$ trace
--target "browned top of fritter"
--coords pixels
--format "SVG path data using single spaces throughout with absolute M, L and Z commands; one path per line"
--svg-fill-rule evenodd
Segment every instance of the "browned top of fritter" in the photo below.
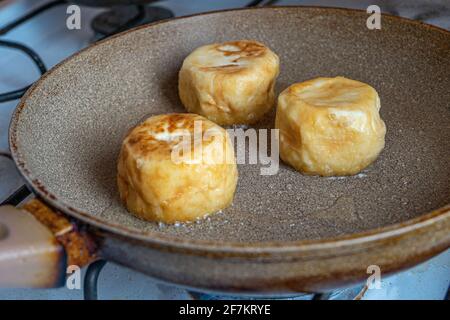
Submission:
M 209 139 L 204 139 L 203 135 L 206 130 L 213 128 L 225 134 L 225 130 L 212 122 L 201 116 L 195 114 L 183 113 L 168 114 L 155 116 L 149 118 L 131 130 L 125 139 L 123 143 L 135 156 L 146 157 L 150 155 L 157 156 L 167 156 L 177 144 L 183 141 L 184 137 L 190 135 L 191 143 L 194 143 L 195 133 L 202 133 L 202 144 L 205 145 L 211 142 L 214 136 Z
M 268 48 L 259 42 L 251 40 L 241 40 L 237 41 L 230 41 L 203 47 L 208 49 L 201 54 L 207 56 L 203 56 L 203 62 L 207 64 L 199 67 L 203 71 L 221 71 L 227 73 L 235 72 L 244 69 L 244 61 L 251 59 L 262 57 L 267 54 Z M 210 62 L 217 59 L 224 60 L 224 62 L 217 65 Z
M 266 52 L 267 48 L 262 44 L 256 41 L 246 40 L 241 40 L 239 41 L 233 41 L 217 44 L 215 46 L 216 50 L 223 52 L 224 56 L 238 55 L 240 56 L 232 61 L 236 62 L 243 58 L 262 56 Z M 237 48 L 240 50 L 228 50 L 226 49 L 228 46 Z

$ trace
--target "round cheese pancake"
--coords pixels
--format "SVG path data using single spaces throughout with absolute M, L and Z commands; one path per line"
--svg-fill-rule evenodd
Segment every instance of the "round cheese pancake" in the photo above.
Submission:
M 169 223 L 191 221 L 223 209 L 231 204 L 234 194 L 238 177 L 233 148 L 230 139 L 226 130 L 201 116 L 193 114 L 168 114 L 150 117 L 138 126 L 131 130 L 123 142 L 118 161 L 118 186 L 121 199 L 129 211 L 139 217 L 148 220 Z
M 283 160 L 299 171 L 308 174 L 327 176 L 340 175 L 352 175 L 358 173 L 374 161 L 383 148 L 386 129 L 385 125 L 379 114 L 380 102 L 378 95 L 375 89 L 364 83 L 342 77 L 334 78 L 319 78 L 292 85 L 280 94 L 276 113 L 275 127 L 279 129 L 280 141 L 280 155 Z
M 275 101 L 274 92 L 274 84 L 279 72 L 279 59 L 277 55 L 261 43 L 255 41 L 241 40 L 207 45 L 197 48 L 185 59 L 179 74 L 179 96 L 186 109 L 190 112 L 200 114 L 221 125 L 242 124 L 254 123 L 273 107 Z

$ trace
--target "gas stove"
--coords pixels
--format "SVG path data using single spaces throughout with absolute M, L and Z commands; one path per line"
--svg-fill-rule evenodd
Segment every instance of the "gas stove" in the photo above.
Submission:
M 336 1 L 293 1 L 286 0 L 278 1 L 238 0 L 216 1 L 199 0 L 181 1 L 174 0 L 164 1 L 135 1 L 139 4 L 109 8 L 81 6 L 81 28 L 70 30 L 66 27 L 67 11 L 70 1 L 0 0 L 0 29 L 12 21 L 20 21 L 2 34 L 0 30 L 0 94 L 10 92 L 9 97 L 2 96 L 6 101 L 0 103 L 0 202 L 24 184 L 8 155 L 7 131 L 10 119 L 19 97 L 29 85 L 38 79 L 42 72 L 93 42 L 112 34 L 140 24 L 167 18 L 208 11 L 240 7 L 251 5 L 316 5 L 350 7 L 364 9 L 371 4 L 378 4 L 384 12 L 421 20 L 450 30 L 450 4 L 446 1 L 392 1 L 354 1 L 350 0 Z M 285 298 L 295 299 L 445 299 L 450 282 L 450 250 L 447 251 L 420 265 L 398 274 L 382 278 L 380 289 L 369 289 L 363 284 L 349 288 L 344 288 L 325 294 L 300 294 Z M 83 274 L 94 279 L 98 276 L 98 298 L 103 299 L 228 299 L 235 297 L 214 295 L 188 291 L 182 288 L 160 283 L 144 275 L 112 263 L 107 263 L 103 269 L 100 267 L 81 270 Z M 93 292 L 84 293 L 82 288 L 69 289 L 65 287 L 56 289 L 0 289 L 0 299 L 82 299 Z M 35 13 L 23 21 L 17 19 L 31 12 Z M 73 1 L 81 3 L 89 1 Z

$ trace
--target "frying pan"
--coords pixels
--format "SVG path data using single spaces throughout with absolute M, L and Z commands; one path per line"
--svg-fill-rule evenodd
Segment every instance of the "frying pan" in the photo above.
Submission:
M 184 17 L 136 28 L 95 44 L 59 64 L 45 75 L 27 92 L 14 113 L 10 128 L 10 148 L 18 168 L 39 199 L 22 206 L 55 235 L 59 243 L 54 245 L 47 239 L 46 248 L 63 244 L 67 264 L 76 260 L 82 264 L 101 257 L 143 272 L 157 279 L 201 290 L 239 293 L 280 294 L 303 291 L 322 291 L 366 280 L 369 265 L 378 265 L 383 276 L 418 263 L 448 248 L 450 243 L 450 90 L 450 33 L 435 27 L 396 17 L 382 15 L 382 30 L 369 30 L 366 26 L 367 13 L 355 10 L 309 7 L 276 7 L 223 11 Z M 121 142 L 128 129 L 150 115 L 173 112 L 184 112 L 177 95 L 177 73 L 185 56 L 199 45 L 233 39 L 256 39 L 266 44 L 280 56 L 281 70 L 276 89 L 278 93 L 292 83 L 320 76 L 344 76 L 368 83 L 376 88 L 381 98 L 381 114 L 387 126 L 386 147 L 376 162 L 359 175 L 342 178 L 305 177 L 281 162 L 277 175 L 260 176 L 260 165 L 239 165 L 239 182 L 233 206 L 199 223 L 178 226 L 160 225 L 140 220 L 127 212 L 118 200 L 116 182 L 116 162 Z M 60 250 L 47 249 L 54 254 L 51 264 L 53 277 L 45 285 L 56 283 L 56 270 L 63 255 Z M 255 126 L 259 128 L 273 128 L 273 112 Z M 29 226 L 27 234 L 33 234 L 33 228 Z

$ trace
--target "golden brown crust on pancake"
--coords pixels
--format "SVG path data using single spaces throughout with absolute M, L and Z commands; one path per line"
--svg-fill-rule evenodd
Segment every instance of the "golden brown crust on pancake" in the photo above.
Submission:
M 220 210 L 231 204 L 236 186 L 237 180 L 237 170 L 232 146 L 226 131 L 212 122 L 198 115 L 192 114 L 169 114 L 150 117 L 132 130 L 124 140 L 119 157 L 118 166 L 118 184 L 120 197 L 130 212 L 144 219 L 168 223 L 191 221 Z M 186 141 L 192 148 L 179 159 L 173 159 L 173 152 Z M 200 128 L 201 140 L 193 139 L 196 128 Z M 194 143 L 201 143 L 201 149 L 194 149 Z M 193 140 L 183 140 L 190 135 Z M 213 132 L 211 136 L 205 136 L 207 132 Z M 196 155 L 201 157 L 196 163 Z
M 292 85 L 279 95 L 275 127 L 280 129 L 280 157 L 299 171 L 308 174 L 316 174 L 325 176 L 340 175 L 350 175 L 358 173 L 373 162 L 384 147 L 384 140 L 386 129 L 385 125 L 379 114 L 380 104 L 378 95 L 374 88 L 364 83 L 341 77 L 334 78 L 319 78 Z
M 257 41 L 239 40 L 202 46 L 193 51 L 185 60 L 179 74 L 179 93 L 182 103 L 189 112 L 200 114 L 221 125 L 240 124 L 246 124 L 256 122 L 273 106 L 275 101 L 274 92 L 274 84 L 279 72 L 279 58 L 267 47 Z

